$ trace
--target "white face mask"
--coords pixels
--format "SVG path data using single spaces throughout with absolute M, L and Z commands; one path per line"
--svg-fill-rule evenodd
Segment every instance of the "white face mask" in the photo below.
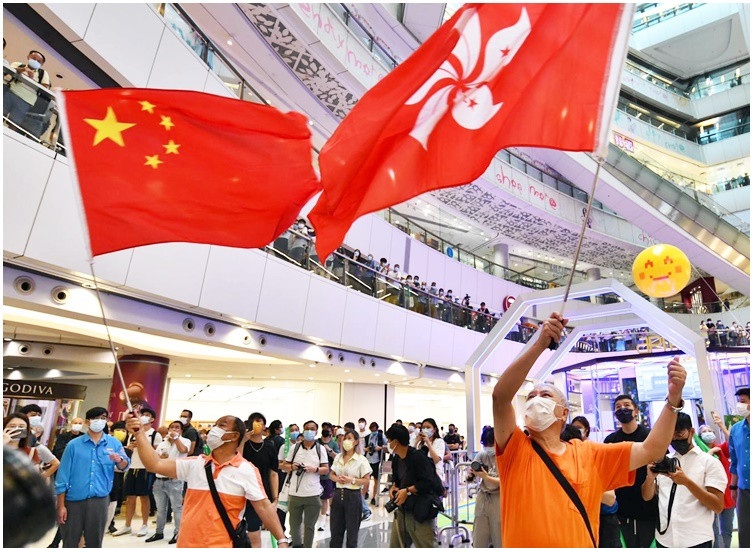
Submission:
M 415 431 L 415 426 L 412 425 L 408 427 L 410 433 L 416 432 Z
M 425 428 L 421 431 L 424 436 L 429 437 L 429 438 L 433 436 L 434 430 L 431 428 Z
M 34 70 L 38 70 L 41 66 L 41 64 L 38 60 L 34 59 L 28 59 L 27 61 L 27 65 Z
M 140 422 L 144 425 L 150 424 L 152 420 L 150 416 L 146 415 L 144 415 L 140 417 Z
M 701 438 L 705 444 L 712 444 L 715 440 L 715 435 L 712 431 L 709 431 L 701 433 Z
M 738 402 L 736 405 L 736 412 L 739 416 L 747 418 L 748 417 L 750 412 L 749 409 L 749 404 L 742 403 Z
M 102 419 L 95 419 L 90 421 L 89 426 L 90 430 L 95 433 L 98 433 L 103 431 L 106 425 L 106 420 Z
M 351 439 L 344 439 L 342 443 L 343 449 L 346 451 L 350 451 L 353 449 L 354 445 L 354 441 Z
M 228 432 L 217 426 L 213 426 L 207 434 L 206 443 L 210 450 L 213 450 L 221 446 L 227 442 L 221 438 Z
M 366 426 L 366 424 L 364 423 L 359 423 L 359 427 L 361 431 L 365 430 Z
M 186 417 L 180 417 L 179 419 L 180 421 L 184 426 L 188 424 L 188 418 Z
M 42 424 L 42 420 L 41 416 L 31 416 L 33 417 L 29 417 L 29 423 L 31 427 L 39 426 Z
M 71 429 L 75 432 L 81 432 L 83 428 L 83 424 L 79 423 L 77 424 L 72 424 Z
M 544 431 L 560 419 L 553 414 L 557 403 L 552 399 L 539 396 L 535 396 L 526 402 L 524 411 L 525 425 L 528 429 L 538 432 Z

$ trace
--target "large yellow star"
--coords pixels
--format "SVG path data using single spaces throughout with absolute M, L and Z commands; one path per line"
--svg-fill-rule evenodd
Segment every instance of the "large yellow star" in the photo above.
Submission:
M 142 101 L 138 103 L 142 106 L 142 111 L 146 111 L 152 115 L 154 111 L 153 111 L 156 106 L 147 101 Z
M 97 145 L 105 139 L 110 139 L 121 147 L 125 146 L 123 140 L 121 132 L 136 125 L 132 123 L 123 123 L 118 121 L 112 107 L 108 107 L 105 118 L 101 120 L 91 119 L 84 119 L 85 122 L 95 128 L 97 131 L 94 137 L 93 146 Z
M 148 165 L 152 167 L 153 169 L 157 169 L 160 164 L 164 163 L 164 162 L 160 160 L 158 155 L 155 155 L 151 156 L 145 156 L 146 160 L 147 160 L 144 165 Z
M 178 148 L 182 145 L 178 144 L 177 144 L 172 140 L 170 140 L 168 144 L 163 145 L 166 154 L 179 154 Z
M 165 116 L 161 116 L 161 120 L 160 125 L 165 127 L 166 130 L 170 130 L 175 124 L 172 122 L 171 117 Z

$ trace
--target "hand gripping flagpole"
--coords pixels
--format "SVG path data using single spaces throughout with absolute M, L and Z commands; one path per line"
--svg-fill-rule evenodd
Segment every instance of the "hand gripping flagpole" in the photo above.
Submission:
M 74 185 L 74 191 L 77 196 L 81 223 L 82 221 L 85 242 L 89 256 L 89 264 L 93 280 L 94 288 L 110 348 L 114 359 L 116 372 L 122 387 L 126 402 L 128 412 L 132 414 L 133 408 L 127 390 L 115 347 L 112 339 L 101 296 L 101 292 L 99 287 L 94 269 L 93 257 L 89 232 L 86 223 L 86 214 L 80 189 L 78 175 L 76 168 L 73 141 L 69 139 L 67 143 L 68 163 Z M 65 93 L 60 87 L 55 87 L 53 91 L 59 106 L 59 115 L 62 129 L 67 137 L 71 137 L 67 116 Z

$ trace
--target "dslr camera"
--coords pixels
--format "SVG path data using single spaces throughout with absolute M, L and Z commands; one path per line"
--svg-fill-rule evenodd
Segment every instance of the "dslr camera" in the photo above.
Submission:
M 298 469 L 296 471 L 296 475 L 299 477 L 305 473 L 306 471 L 306 467 L 303 465 L 299 465 Z
M 652 470 L 656 473 L 672 473 L 676 472 L 679 465 L 679 460 L 673 457 L 665 456 L 662 460 L 656 463 L 655 464 Z
M 387 513 L 391 513 L 396 510 L 399 506 L 396 503 L 394 499 L 392 499 L 385 503 L 384 507 Z
M 482 470 L 482 469 L 488 472 L 488 467 L 484 464 L 478 461 L 473 461 L 470 468 L 474 471 L 478 472 Z M 475 478 L 475 474 L 469 472 L 467 478 L 467 482 L 472 482 Z

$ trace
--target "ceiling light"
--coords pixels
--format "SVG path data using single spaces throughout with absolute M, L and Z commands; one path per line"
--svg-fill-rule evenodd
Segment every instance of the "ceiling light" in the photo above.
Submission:
M 186 379 L 187 378 L 191 378 L 191 374 L 185 374 Z
M 309 366 L 307 367 L 313 368 L 317 365 L 315 363 L 311 363 L 307 365 Z
M 380 375 L 380 373 L 375 373 L 374 375 L 375 377 L 379 377 Z
M 308 377 L 309 382 L 310 381 L 314 380 L 314 378 L 312 377 Z
M 278 378 L 277 377 L 273 375 L 274 376 L 269 377 L 273 380 Z
M 227 45 L 232 46 L 233 44 L 232 38 L 231 40 L 230 38 L 226 40 L 227 44 Z
M 345 369 L 344 371 L 345 373 L 349 373 L 350 371 L 350 369 Z
M 389 384 L 389 380 L 386 380 L 382 382 L 385 384 Z
M 349 379 L 346 381 L 350 382 L 353 382 L 353 379 Z
M 231 375 L 227 375 L 228 380 L 229 379 L 233 378 L 233 376 Z

